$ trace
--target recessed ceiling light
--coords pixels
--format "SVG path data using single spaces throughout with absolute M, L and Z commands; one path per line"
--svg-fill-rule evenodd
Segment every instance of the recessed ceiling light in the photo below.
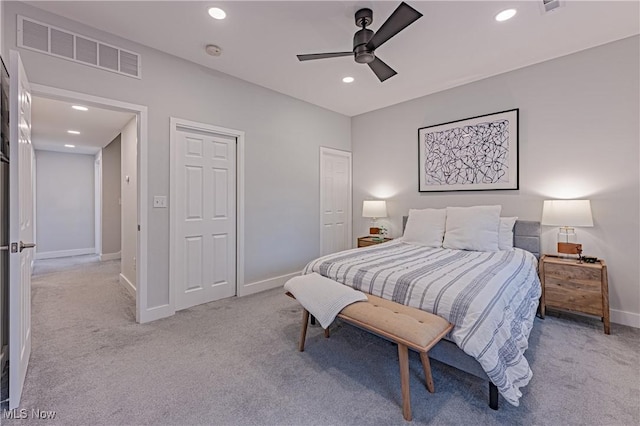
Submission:
M 65 144 L 64 146 L 68 148 L 75 148 L 75 145 L 69 144 Z
M 516 9 L 507 9 L 502 11 L 495 16 L 495 20 L 499 22 L 502 22 L 507 20 L 510 19 L 515 16 L 517 12 Z
M 80 132 L 75 130 L 67 130 L 67 133 L 77 135 L 81 134 L 80 133 Z
M 341 80 L 345 83 L 352 83 L 354 80 L 354 78 L 349 76 L 345 77 Z
M 208 8 L 208 12 L 211 17 L 218 20 L 225 19 L 226 15 L 226 13 L 221 9 L 216 7 Z
M 88 108 L 83 106 L 77 105 L 73 105 L 72 108 L 76 110 L 83 111 L 88 111 Z

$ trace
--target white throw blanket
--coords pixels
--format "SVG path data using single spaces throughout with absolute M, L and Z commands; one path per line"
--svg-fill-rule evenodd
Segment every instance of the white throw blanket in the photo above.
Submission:
M 316 272 L 309 274 L 292 278 L 285 283 L 284 289 L 292 293 L 300 304 L 319 321 L 322 327 L 326 329 L 330 325 L 341 310 L 345 307 L 355 302 L 368 300 L 366 294 L 362 292 L 322 276 Z

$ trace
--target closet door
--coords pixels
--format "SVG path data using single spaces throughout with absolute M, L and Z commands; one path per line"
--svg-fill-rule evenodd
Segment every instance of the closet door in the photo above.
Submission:
M 176 217 L 172 219 L 176 225 L 175 244 L 176 256 L 174 257 L 175 301 L 176 310 L 236 295 L 236 138 L 186 128 L 178 127 L 176 131 L 176 154 L 175 158 L 176 184 L 174 197 Z
M 352 248 L 351 227 L 352 220 L 351 207 L 352 192 L 351 173 L 351 153 L 344 151 L 321 147 L 320 152 L 320 228 L 321 239 L 320 256 Z

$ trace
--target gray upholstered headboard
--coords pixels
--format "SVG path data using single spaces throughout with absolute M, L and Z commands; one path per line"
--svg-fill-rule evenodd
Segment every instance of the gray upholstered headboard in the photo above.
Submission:
M 540 235 L 541 231 L 540 222 L 534 221 L 525 221 L 519 220 L 515 222 L 514 231 L 514 246 L 530 252 L 539 258 L 540 254 Z M 402 226 L 403 234 L 407 222 L 408 216 L 403 216 L 402 221 Z

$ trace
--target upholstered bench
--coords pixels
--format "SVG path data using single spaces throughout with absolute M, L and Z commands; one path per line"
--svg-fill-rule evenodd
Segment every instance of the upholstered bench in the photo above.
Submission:
M 418 309 L 406 306 L 368 294 L 368 301 L 356 302 L 342 309 L 337 318 L 398 344 L 398 349 L 402 396 L 402 406 L 403 416 L 407 421 L 411 421 L 408 351 L 409 348 L 417 351 L 420 355 L 425 376 L 426 386 L 430 393 L 434 393 L 434 387 L 429 360 L 427 352 L 454 327 L 445 319 Z M 309 320 L 309 312 L 304 308 L 303 313 L 303 321 L 299 347 L 300 352 L 304 350 L 307 327 Z M 325 329 L 325 337 L 329 337 L 328 329 Z

